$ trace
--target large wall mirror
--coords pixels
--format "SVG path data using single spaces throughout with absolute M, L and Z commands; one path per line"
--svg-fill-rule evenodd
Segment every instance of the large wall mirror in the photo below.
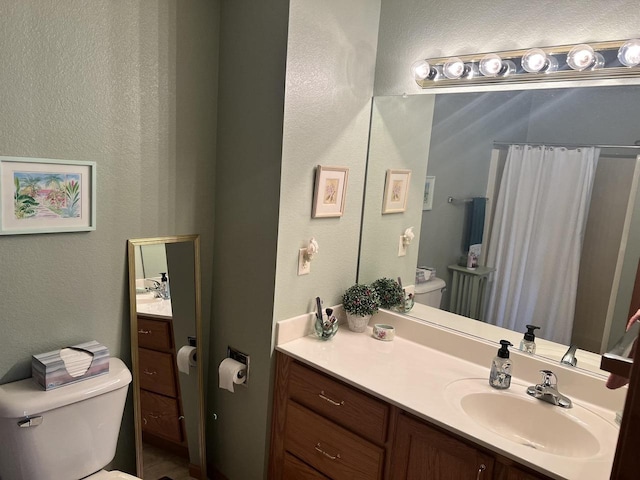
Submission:
M 433 267 L 447 285 L 440 308 L 455 312 L 460 298 L 461 274 L 454 269 L 466 252 L 478 205 L 485 211 L 480 264 L 493 271 L 487 275 L 483 313 L 454 327 L 476 334 L 477 321 L 498 326 L 487 339 L 497 341 L 502 335 L 517 346 L 529 323 L 543 327 L 536 333 L 542 341 L 537 353 L 558 361 L 569 345 L 578 345 L 578 365 L 599 373 L 599 353 L 606 351 L 622 336 L 630 311 L 639 308 L 632 299 L 640 255 L 640 196 L 638 192 L 640 137 L 636 119 L 640 108 L 640 85 L 601 86 L 386 97 L 374 98 L 358 282 L 368 283 L 380 277 L 403 278 L 405 285 L 413 284 L 417 266 Z M 381 215 L 383 180 L 387 169 L 409 169 L 413 171 L 408 209 L 401 214 Z M 523 171 L 523 156 L 543 149 L 548 146 L 549 158 L 540 170 Z M 531 256 L 525 269 L 516 269 L 496 255 L 503 239 L 502 243 L 517 242 L 510 252 L 513 263 L 524 255 Z M 410 225 L 420 232 L 404 257 L 397 257 L 399 235 Z M 524 214 L 535 200 L 554 218 L 555 223 L 542 223 L 542 213 Z M 495 293 L 510 275 L 525 287 L 506 291 L 496 301 Z M 429 310 L 417 307 L 408 314 L 428 318 Z M 556 165 L 577 164 L 573 171 L 556 170 Z M 431 198 L 423 202 L 427 176 Z M 529 277 L 545 278 L 534 284 L 526 284 Z M 558 349 L 545 351 L 545 345 L 558 345 Z M 535 182 L 535 175 L 544 175 L 544 181 Z M 509 337 L 504 329 L 515 332 Z M 558 235 L 535 235 L 541 232 Z
M 134 401 L 134 411 L 137 457 L 137 475 L 146 480 L 169 478 L 173 480 L 196 478 L 206 479 L 206 473 L 203 365 L 198 360 L 198 350 L 201 339 L 201 296 L 199 235 L 129 239 L 128 250 Z

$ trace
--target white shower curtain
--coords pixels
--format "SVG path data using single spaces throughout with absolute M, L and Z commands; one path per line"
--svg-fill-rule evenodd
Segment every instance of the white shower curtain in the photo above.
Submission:
M 600 151 L 593 147 L 572 148 L 511 145 L 501 180 L 488 250 L 487 265 L 497 268 L 488 302 L 486 319 L 490 323 L 521 332 L 526 332 L 525 324 L 533 324 L 541 327 L 539 333 L 543 338 L 565 344 L 571 341 L 581 248 L 590 200 L 593 181 Z

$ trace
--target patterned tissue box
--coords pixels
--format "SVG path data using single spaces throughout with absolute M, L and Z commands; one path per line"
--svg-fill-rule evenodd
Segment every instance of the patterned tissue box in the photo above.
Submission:
M 109 372 L 109 349 L 95 340 L 57 350 L 32 356 L 32 376 L 38 384 L 46 390 L 50 390 L 66 385 L 74 383 Z

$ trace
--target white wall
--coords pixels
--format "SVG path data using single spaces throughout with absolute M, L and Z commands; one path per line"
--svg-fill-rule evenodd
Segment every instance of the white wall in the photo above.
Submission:
M 359 283 L 370 283 L 381 277 L 401 278 L 403 285 L 413 285 L 420 243 L 420 229 L 422 221 L 422 209 L 435 96 L 399 97 L 375 97 L 372 115 L 369 154 L 367 172 L 367 185 L 364 206 L 360 260 L 358 279 Z M 382 210 L 387 169 L 408 169 L 412 173 L 406 212 L 382 215 Z M 408 248 L 405 256 L 398 257 L 399 237 L 408 227 L 414 227 L 415 238 Z
M 292 0 L 290 10 L 283 140 L 280 212 L 278 231 L 278 248 L 274 321 L 315 310 L 315 297 L 320 296 L 326 306 L 340 304 L 343 292 L 356 281 L 362 199 L 367 151 L 380 2 L 376 0 L 341 1 Z M 315 169 L 316 165 L 343 166 L 350 168 L 344 213 L 340 218 L 311 218 Z M 319 242 L 319 251 L 311 265 L 311 274 L 304 276 L 297 275 L 299 249 L 305 247 L 312 236 Z
M 126 242 L 128 238 L 199 232 L 203 235 L 203 265 L 209 270 L 213 224 L 210 182 L 215 164 L 215 103 L 210 91 L 216 91 L 215 56 L 211 52 L 217 50 L 215 1 L 194 1 L 125 2 L 70 0 L 54 2 L 1 0 L 0 5 L 0 42 L 2 46 L 0 140 L 2 155 L 87 160 L 97 161 L 97 230 L 93 232 L 0 237 L 0 318 L 4 339 L 0 353 L 0 383 L 30 377 L 30 355 L 95 338 L 130 365 L 129 318 Z M 125 414 L 115 466 L 135 473 L 132 410 L 129 402 Z M 199 198 L 179 194 L 181 178 L 186 169 L 198 167 L 198 178 L 189 184 Z M 176 116 L 176 100 L 199 97 L 193 108 Z M 183 50 L 191 37 L 203 33 L 206 25 L 207 37 Z M 204 303 L 210 304 L 210 290 L 204 290 Z M 189 83 L 189 93 L 178 86 Z

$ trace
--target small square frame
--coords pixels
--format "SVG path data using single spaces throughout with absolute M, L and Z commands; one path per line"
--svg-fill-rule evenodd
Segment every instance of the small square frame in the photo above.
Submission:
M 12 157 L 0 156 L 0 235 L 52 233 L 65 232 L 91 231 L 96 229 L 96 162 L 55 159 Z
M 435 184 L 436 176 L 426 176 L 425 182 L 425 186 L 423 200 L 423 206 L 422 210 L 427 211 L 432 210 Z
M 333 217 L 338 217 L 343 216 L 346 196 L 349 168 L 345 167 L 327 166 L 318 165 L 316 169 L 315 183 L 312 214 L 312 218 Z
M 411 175 L 411 170 L 396 170 L 388 169 L 386 175 L 382 214 L 397 213 L 406 211 Z

